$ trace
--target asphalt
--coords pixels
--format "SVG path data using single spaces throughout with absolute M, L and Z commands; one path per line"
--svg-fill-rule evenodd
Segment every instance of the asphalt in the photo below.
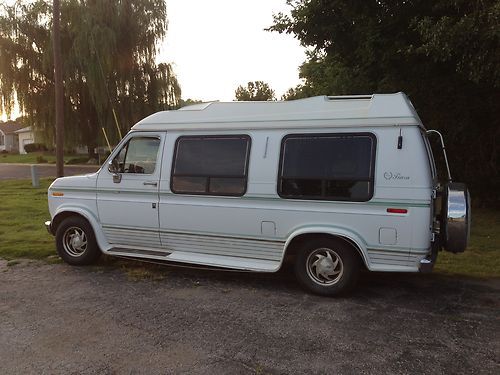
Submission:
M 27 164 L 0 163 L 0 180 L 13 179 L 26 179 L 31 178 L 31 165 Z M 91 165 L 73 165 L 64 167 L 64 172 L 66 176 L 76 175 L 94 172 L 98 170 L 99 166 Z M 56 177 L 56 166 L 51 164 L 35 164 L 37 173 L 39 177 Z
M 500 280 L 479 281 L 425 274 L 392 274 L 364 273 L 354 294 L 341 298 L 327 298 L 311 295 L 300 289 L 288 269 L 275 274 L 255 274 L 184 269 L 167 266 L 146 272 L 134 262 L 111 264 L 105 262 L 93 267 L 77 268 L 63 264 L 27 263 L 12 265 L 0 261 L 0 361 L 2 374 L 494 374 L 500 373 Z

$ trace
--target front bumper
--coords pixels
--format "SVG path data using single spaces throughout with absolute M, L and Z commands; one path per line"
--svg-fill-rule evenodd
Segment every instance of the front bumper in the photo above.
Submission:
M 54 235 L 54 234 L 52 230 L 52 228 L 51 221 L 45 221 L 45 223 L 44 224 L 49 234 Z

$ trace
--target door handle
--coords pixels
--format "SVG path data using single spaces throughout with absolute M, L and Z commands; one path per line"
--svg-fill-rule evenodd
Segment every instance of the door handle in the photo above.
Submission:
M 143 182 L 143 185 L 152 186 L 157 186 L 158 184 L 157 182 L 151 181 L 147 181 Z

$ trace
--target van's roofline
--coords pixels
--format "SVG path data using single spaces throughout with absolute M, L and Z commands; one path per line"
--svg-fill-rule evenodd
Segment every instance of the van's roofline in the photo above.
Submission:
M 158 112 L 145 118 L 132 127 L 134 131 L 190 129 L 194 130 L 199 128 L 208 129 L 283 128 L 303 128 L 309 126 L 303 122 L 314 122 L 314 127 L 353 127 L 406 125 L 423 126 L 412 104 L 403 92 L 391 94 L 380 94 L 353 96 L 320 96 L 290 101 L 242 102 L 213 102 L 196 104 L 176 110 Z

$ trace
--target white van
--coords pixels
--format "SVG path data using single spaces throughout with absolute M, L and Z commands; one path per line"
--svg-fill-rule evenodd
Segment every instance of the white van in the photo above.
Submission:
M 361 266 L 373 271 L 417 272 L 430 270 L 441 247 L 452 252 L 463 252 L 467 245 L 470 219 L 470 200 L 465 185 L 450 182 L 438 186 L 435 166 L 426 131 L 408 98 L 402 93 L 365 96 L 319 97 L 283 102 L 215 102 L 192 105 L 178 110 L 155 113 L 136 124 L 113 151 L 105 164 L 95 173 L 82 176 L 58 178 L 47 190 L 51 220 L 46 225 L 50 233 L 55 234 L 58 253 L 68 264 L 83 265 L 96 261 L 101 252 L 111 255 L 260 272 L 278 272 L 285 259 L 293 260 L 298 281 L 313 293 L 333 295 L 353 288 Z

